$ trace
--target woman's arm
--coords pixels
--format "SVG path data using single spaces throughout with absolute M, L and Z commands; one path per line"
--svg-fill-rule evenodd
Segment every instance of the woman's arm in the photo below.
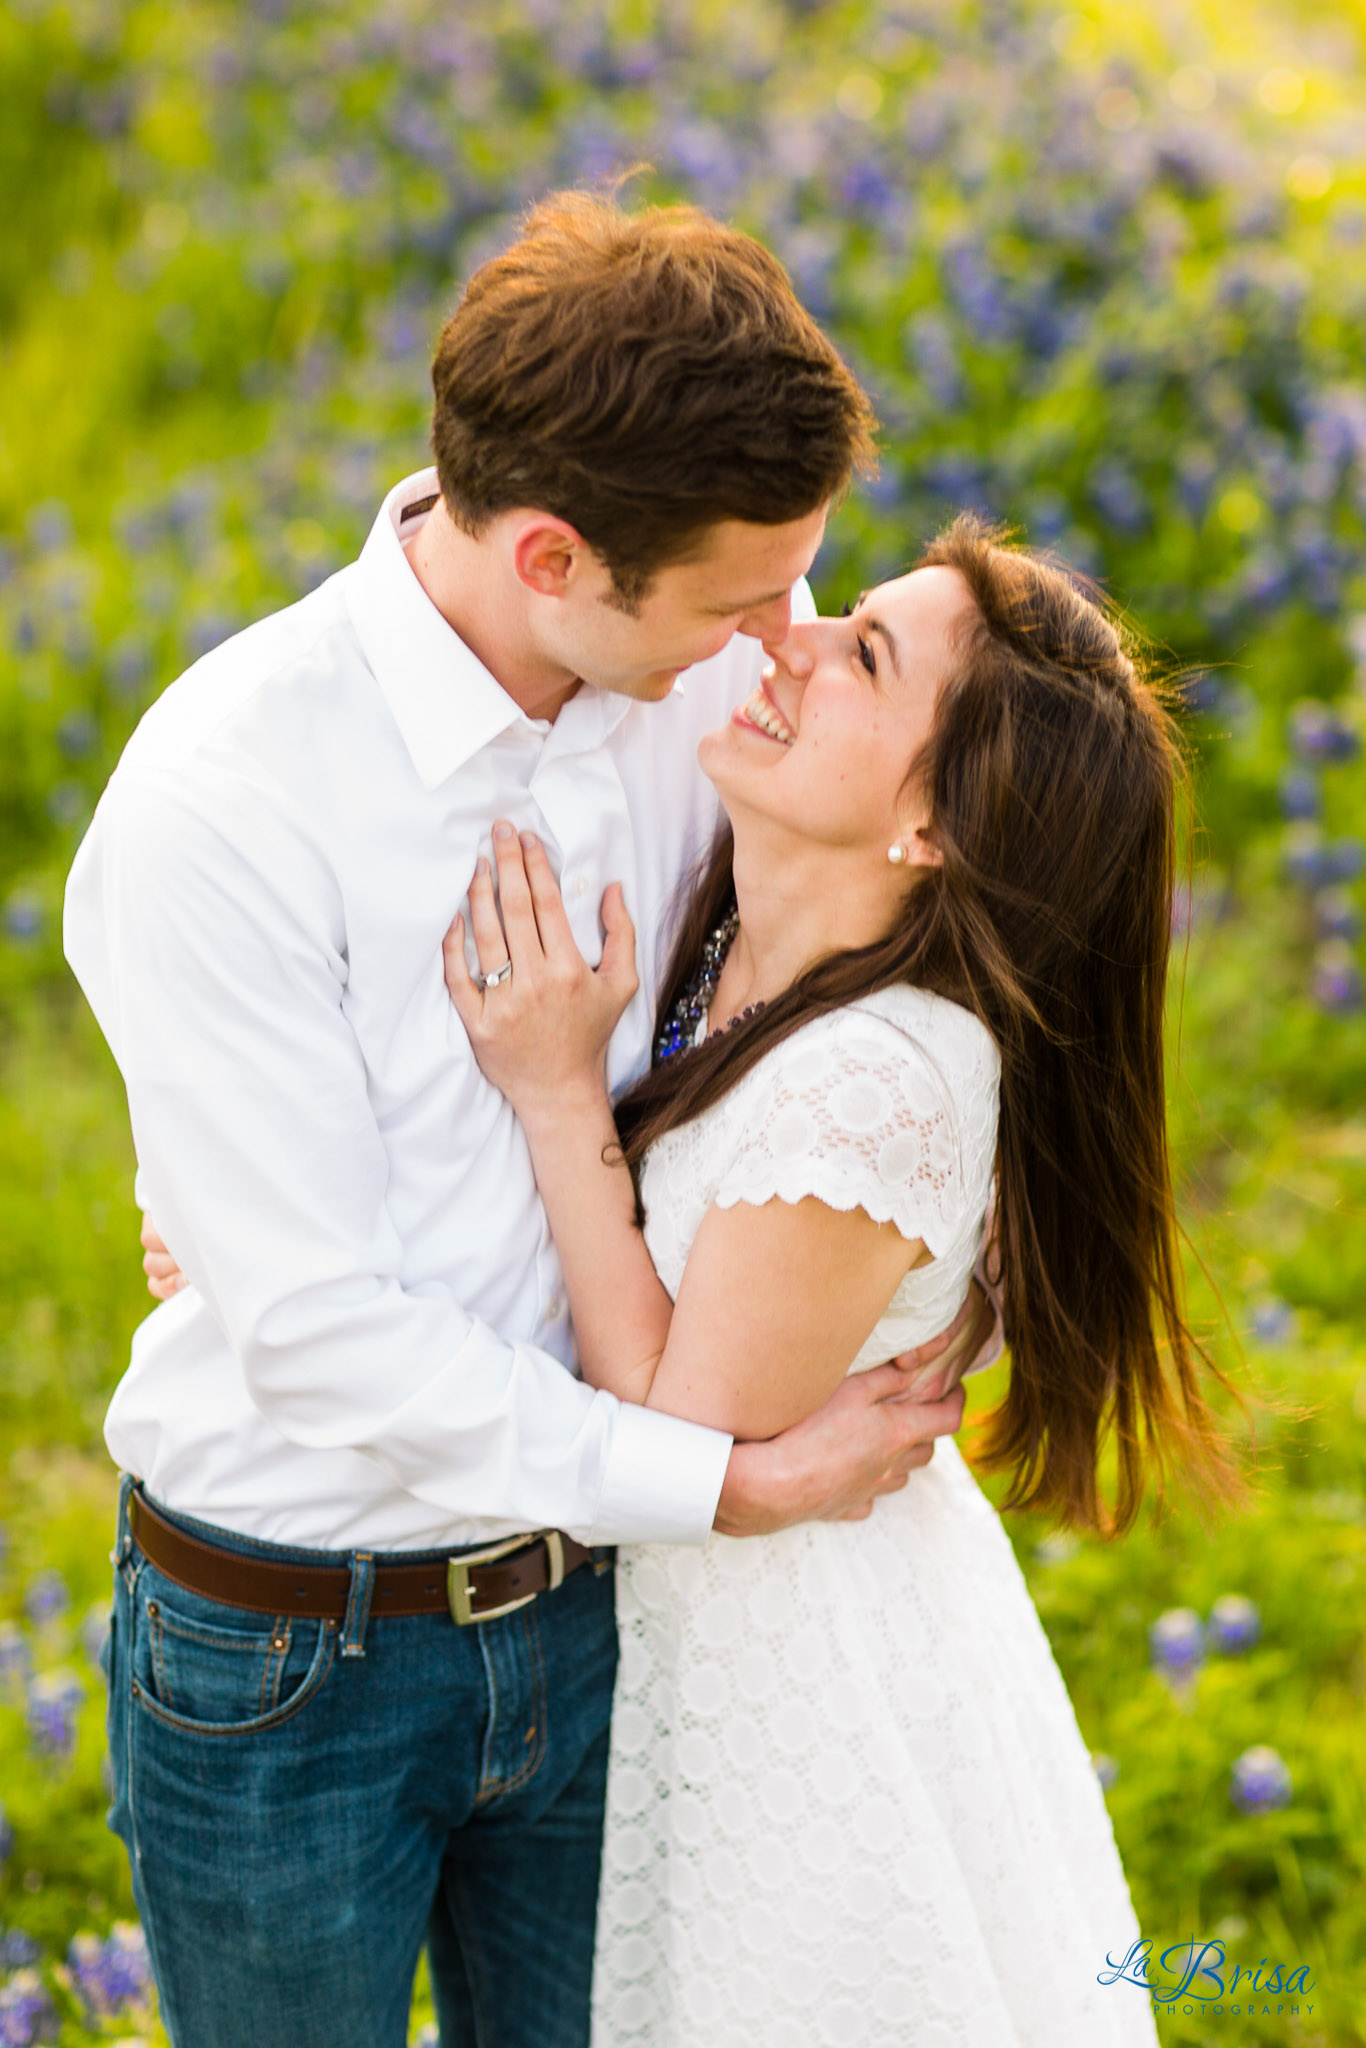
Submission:
M 929 1254 L 861 1210 L 839 1211 L 814 1198 L 710 1210 L 692 1248 L 675 1310 L 656 1274 L 638 1227 L 630 1174 L 620 1158 L 602 1069 L 607 1037 L 637 984 L 626 959 L 633 935 L 618 893 L 603 903 L 607 938 L 601 968 L 591 971 L 578 953 L 543 849 L 531 835 L 498 843 L 501 926 L 486 871 L 471 886 L 471 915 L 481 967 L 486 975 L 511 957 L 512 978 L 480 991 L 468 971 L 459 920 L 446 941 L 449 989 L 485 1073 L 509 1096 L 523 1126 L 565 1277 L 585 1378 L 621 1396 L 748 1438 L 769 1437 L 814 1412 L 836 1388 L 909 1267 Z

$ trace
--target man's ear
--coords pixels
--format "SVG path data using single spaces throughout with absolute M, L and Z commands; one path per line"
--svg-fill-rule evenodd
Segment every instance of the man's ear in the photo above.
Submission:
M 562 597 L 583 568 L 590 551 L 584 539 L 573 526 L 549 513 L 527 514 L 513 537 L 512 559 L 515 573 L 524 586 L 540 596 Z

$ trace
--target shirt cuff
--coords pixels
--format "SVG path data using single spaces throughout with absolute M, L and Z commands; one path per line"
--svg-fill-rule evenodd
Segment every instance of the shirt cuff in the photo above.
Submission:
M 700 1545 L 710 1535 L 733 1443 L 729 1436 L 635 1404 L 619 1403 L 591 1541 L 601 1544 L 646 1541 Z

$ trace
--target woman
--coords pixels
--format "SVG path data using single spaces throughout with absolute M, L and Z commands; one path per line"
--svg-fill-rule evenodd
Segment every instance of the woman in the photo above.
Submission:
M 480 1060 L 522 1118 L 568 1286 L 585 1378 L 618 1394 L 748 1437 L 769 1437 L 817 1408 L 844 1376 L 925 1340 L 964 1300 L 994 1176 L 1012 1375 L 980 1456 L 1014 1475 L 1010 1499 L 1084 1526 L 1124 1529 L 1167 1453 L 1228 1481 L 1181 1312 L 1164 1117 L 1162 1038 L 1178 763 L 1169 724 L 1105 616 L 1058 571 L 962 518 L 932 546 L 915 572 L 864 597 L 851 617 L 792 628 L 751 702 L 702 747 L 731 826 L 686 909 L 665 989 L 655 1067 L 611 1111 L 602 1074 L 607 1036 L 635 988 L 632 930 L 618 888 L 607 891 L 602 965 L 591 973 L 576 951 L 543 848 L 498 839 L 500 915 L 486 862 L 446 945 L 447 983 Z M 1105 1809 L 1059 1675 L 997 1517 L 946 1440 L 927 1469 L 867 1521 L 808 1525 L 755 1540 L 623 1550 L 618 1591 L 621 1641 L 595 1983 L 595 2048 L 849 2043 L 1094 2048 L 1156 2039 L 1143 1994 L 1096 1978 L 1138 1935 Z M 1107 1515 L 1096 1479 L 1105 1434 L 1118 1445 L 1118 1500 Z

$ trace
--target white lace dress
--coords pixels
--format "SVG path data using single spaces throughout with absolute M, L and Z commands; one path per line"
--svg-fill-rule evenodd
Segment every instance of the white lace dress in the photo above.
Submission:
M 1151 2048 L 1157 2038 L 1145 1995 L 1130 1984 L 1097 1985 L 1108 1953 L 1120 1959 L 1139 1935 L 1103 1799 L 1052 1654 L 1002 1526 L 950 1440 L 940 1440 L 931 1463 L 863 1522 L 810 1524 L 763 1539 L 712 1538 L 703 1550 L 650 1544 L 621 1549 L 617 1575 L 621 1666 L 616 1691 L 594 1991 L 593 2048 Z M 671 1294 L 708 1206 L 816 1195 L 841 1210 L 857 1206 L 928 1244 L 935 1261 L 909 1275 L 851 1369 L 868 1368 L 944 1328 L 964 1297 L 979 1243 L 995 1146 L 998 1059 L 987 1032 L 956 1005 L 904 988 L 883 992 L 794 1033 L 709 1112 L 656 1145 L 642 1174 L 648 1248 Z

